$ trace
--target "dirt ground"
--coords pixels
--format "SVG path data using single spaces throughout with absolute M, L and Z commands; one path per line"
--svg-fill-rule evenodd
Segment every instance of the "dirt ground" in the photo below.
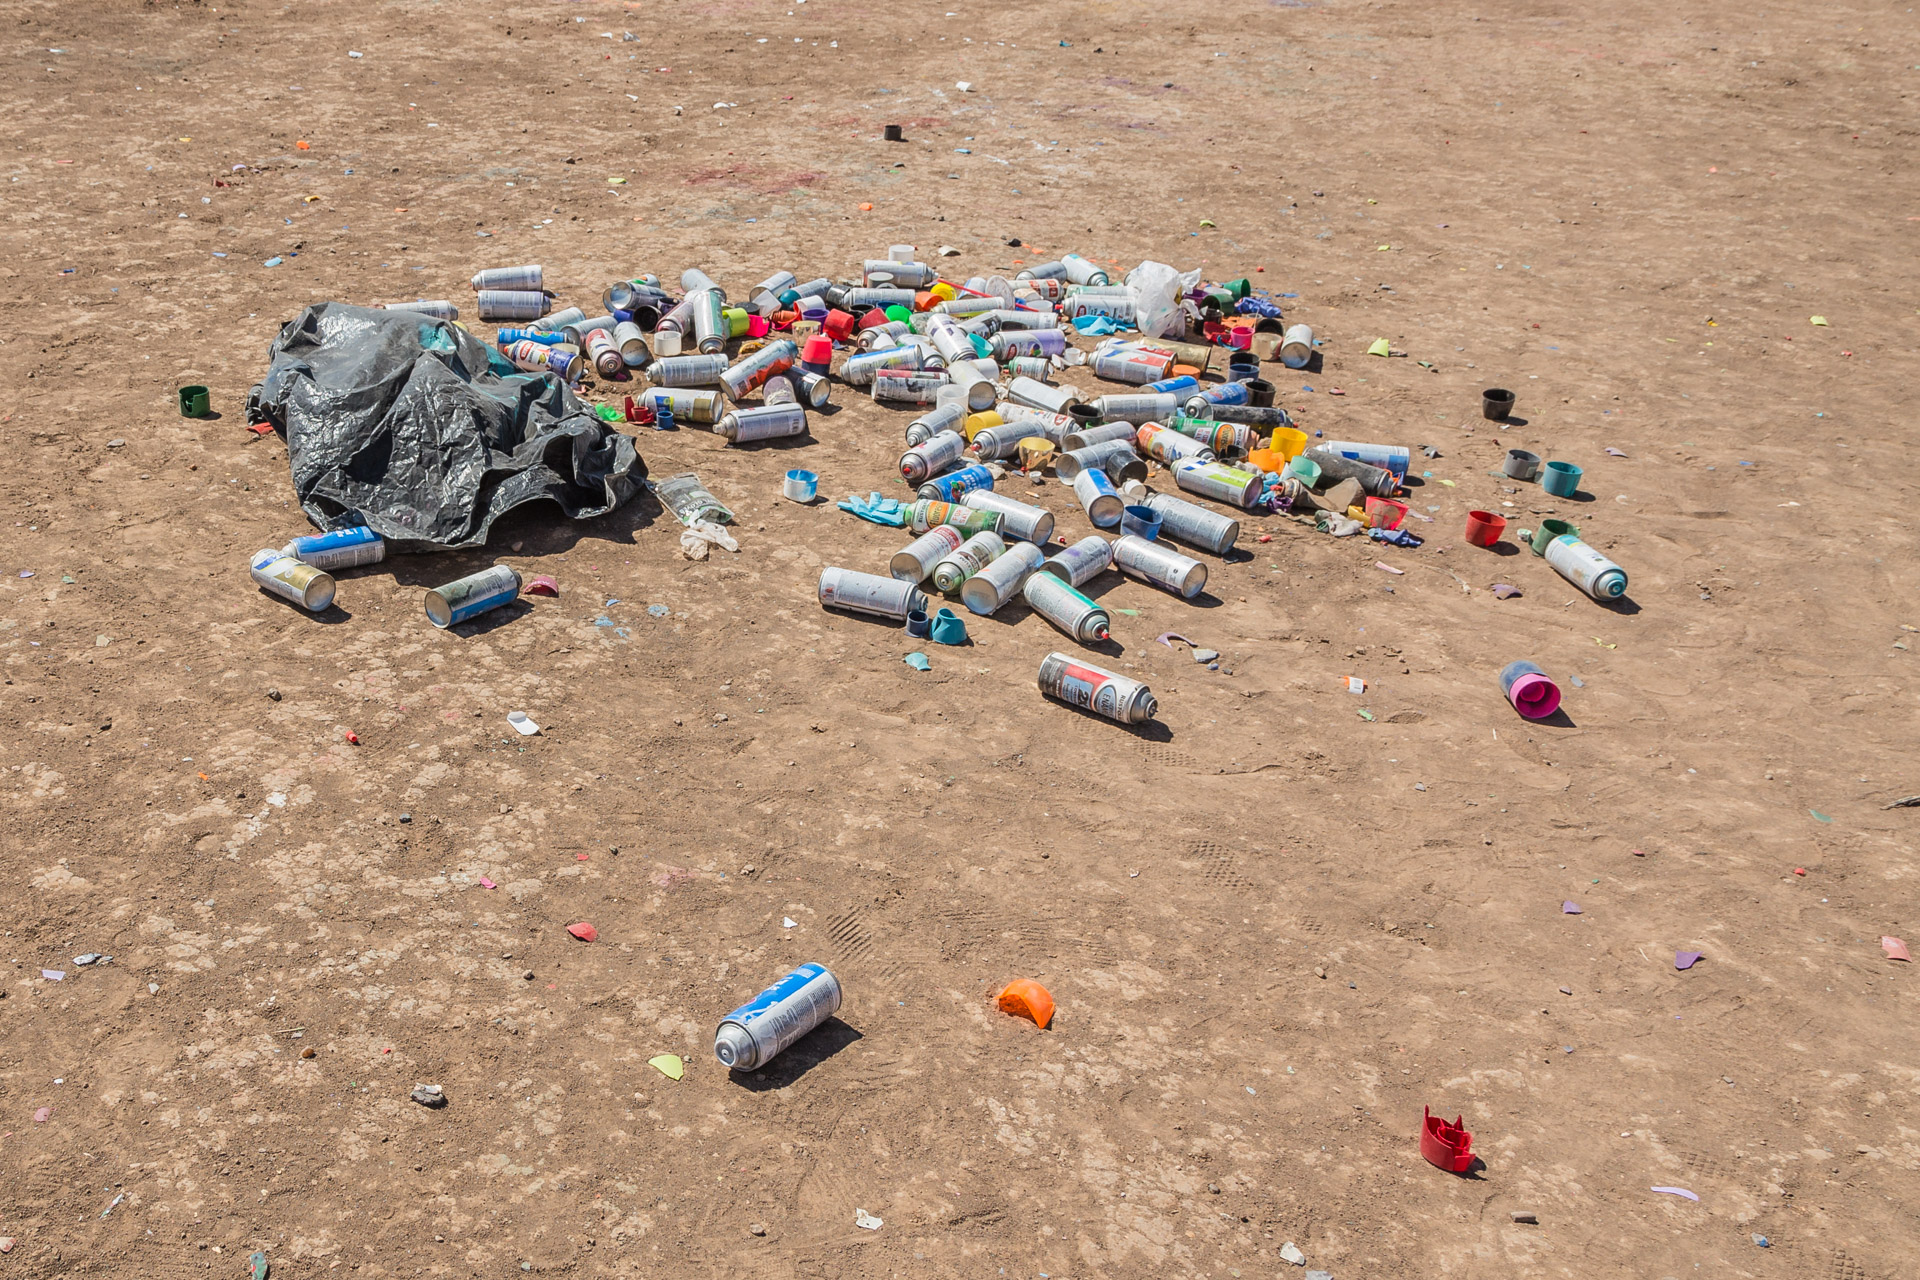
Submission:
M 1275 1277 L 1287 1242 L 1336 1277 L 1777 1277 L 1880 1280 L 1913 1273 L 1920 1137 L 1912 971 L 1882 954 L 1882 934 L 1920 942 L 1911 774 L 1914 551 L 1908 410 L 1915 340 L 1915 16 L 1901 6 L 1233 3 L 1171 18 L 1137 5 L 765 3 L 5 3 L 4 467 L 0 1089 L 0 1277 L 241 1275 L 260 1249 L 278 1276 Z M 902 416 L 845 391 L 800 443 L 738 450 L 695 430 L 638 439 L 655 477 L 694 467 L 739 514 L 741 553 L 690 564 L 651 497 L 577 526 L 525 508 L 481 550 L 344 573 L 338 612 L 316 621 L 255 590 L 246 555 L 304 532 L 280 441 L 247 432 L 243 405 L 276 328 L 313 300 L 456 299 L 475 269 L 538 260 L 565 306 L 630 273 L 700 266 L 740 292 L 778 266 L 844 278 L 899 241 L 964 276 L 1067 251 L 1251 277 L 1324 339 L 1324 368 L 1274 379 L 1308 431 L 1438 449 L 1416 465 L 1417 552 L 1329 538 L 1284 517 L 1254 517 L 1196 604 L 1107 576 L 1123 669 L 1153 684 L 1161 721 L 1138 734 L 1041 698 L 1034 671 L 1066 639 L 1016 606 L 914 672 L 903 633 L 815 603 L 822 564 L 878 569 L 903 537 L 778 495 L 781 472 L 804 464 L 830 496 L 897 486 Z M 804 960 L 829 963 L 848 993 L 840 1018 L 758 1075 L 730 1079 L 709 1048 L 719 1015 Z M 1630 603 L 1599 607 L 1519 546 L 1465 546 L 1465 510 L 1570 518 L 1631 574 Z M 562 593 L 484 627 L 432 630 L 419 591 L 496 561 L 559 578 Z M 1464 1117 L 1485 1167 L 1459 1178 L 1420 1160 L 1422 1108 Z M 1560 679 L 1564 722 L 1521 721 L 1494 676 L 1524 656 Z M 1516 445 L 1586 468 L 1573 501 L 1489 475 Z M 1042 980 L 1060 1003 L 1050 1032 L 991 1011 L 988 995 L 1014 976 Z M 1075 538 L 1088 521 L 1054 483 L 1031 491 Z M 1153 638 L 1171 630 L 1224 654 L 1216 673 Z M 1513 425 L 1478 416 L 1487 385 L 1518 390 Z M 209 383 L 217 418 L 178 416 L 183 383 Z M 445 1086 L 442 1111 L 406 1100 L 420 1081 Z M 677 1084 L 647 1061 L 684 1055 Z

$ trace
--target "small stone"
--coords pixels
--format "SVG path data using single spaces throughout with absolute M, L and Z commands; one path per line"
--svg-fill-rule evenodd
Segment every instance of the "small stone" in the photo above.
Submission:
M 154 995 L 158 993 L 159 989 L 159 984 L 150 982 L 148 985 L 148 991 L 150 995 Z
M 97 963 L 103 958 L 101 954 L 88 952 L 73 958 L 73 963 L 77 966 L 88 966 Z
M 282 695 L 280 690 L 276 687 L 270 687 L 267 691 L 266 696 L 271 700 L 277 702 L 282 700 Z
M 1510 1217 L 1513 1222 L 1521 1224 L 1532 1224 L 1537 1225 L 1538 1221 L 1537 1213 L 1530 1211 L 1514 1210 L 1510 1213 Z
M 110 449 L 119 449 L 125 447 L 128 442 L 123 438 L 116 438 L 108 442 L 106 447 Z
M 726 713 L 717 713 L 714 718 L 714 723 L 724 723 L 729 719 Z
M 1216 1195 L 1221 1194 L 1219 1186 L 1214 1183 L 1208 1183 L 1207 1188 L 1210 1193 Z
M 1196 663 L 1205 664 L 1216 661 L 1219 657 L 1218 651 L 1207 649 L 1197 648 L 1192 650 L 1192 657 Z
M 752 1223 L 748 1229 L 750 1234 L 757 1237 L 764 1237 L 767 1233 L 767 1228 L 765 1224 L 761 1223 Z
M 419 1084 L 414 1087 L 409 1096 L 412 1101 L 430 1108 L 439 1108 L 445 1106 L 448 1101 L 441 1086 L 434 1084 Z
M 1316 966 L 1314 970 L 1315 976 L 1323 980 L 1327 978 L 1327 973 L 1324 967 Z
M 303 1048 L 299 1056 L 305 1060 L 310 1060 L 316 1057 L 317 1053 L 315 1049 L 311 1047 Z
M 1558 988 L 1561 994 L 1570 996 L 1573 994 L 1570 988 L 1563 985 L 1562 987 Z
M 1283 1260 L 1297 1266 L 1304 1266 L 1306 1259 L 1305 1255 L 1293 1242 L 1289 1241 L 1284 1243 L 1280 1250 L 1280 1255 Z
M 528 970 L 523 973 L 523 979 L 529 981 L 534 980 L 535 974 L 533 970 Z
M 402 824 L 410 824 L 412 820 L 410 813 L 404 813 L 399 816 L 398 821 Z

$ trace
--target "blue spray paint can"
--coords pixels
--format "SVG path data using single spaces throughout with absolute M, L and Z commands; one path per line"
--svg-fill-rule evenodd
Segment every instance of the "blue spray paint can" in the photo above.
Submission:
M 293 557 L 302 563 L 329 572 L 378 562 L 384 559 L 386 550 L 384 540 L 369 527 L 362 526 L 297 538 L 282 548 L 282 554 Z
M 511 602 L 518 597 L 521 587 L 521 576 L 509 566 L 499 565 L 443 586 L 425 591 L 424 599 L 425 609 L 431 625 L 444 629 Z
M 986 465 L 977 463 L 935 478 L 922 484 L 916 494 L 920 498 L 964 505 L 964 495 L 977 490 L 991 490 L 994 485 L 994 474 Z
M 548 346 L 555 345 L 566 340 L 563 334 L 525 328 L 509 328 L 501 328 L 496 335 L 496 343 L 503 352 L 515 342 L 529 341 Z
M 842 990 L 837 980 L 823 965 L 806 963 L 723 1018 L 716 1032 L 714 1050 L 719 1061 L 732 1070 L 750 1071 L 762 1067 L 834 1014 L 842 1004 Z

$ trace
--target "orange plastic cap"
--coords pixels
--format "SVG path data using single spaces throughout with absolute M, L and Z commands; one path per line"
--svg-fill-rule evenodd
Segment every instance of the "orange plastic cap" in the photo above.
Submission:
M 997 1006 L 1001 1011 L 1018 1016 L 1026 1016 L 1043 1029 L 1049 1026 L 1055 1007 L 1054 1000 L 1045 988 L 1033 980 L 1017 979 L 1006 985 L 997 998 Z

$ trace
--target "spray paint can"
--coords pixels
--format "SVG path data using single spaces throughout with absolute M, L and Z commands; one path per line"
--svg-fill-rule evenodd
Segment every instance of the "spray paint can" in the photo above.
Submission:
M 1006 359 L 1017 356 L 1054 356 L 1064 354 L 1068 344 L 1065 333 L 1058 328 L 1048 329 L 1031 329 L 1023 331 L 1003 331 L 993 337 L 990 346 L 995 358 Z
M 897 580 L 919 584 L 932 572 L 935 566 L 960 548 L 965 536 L 960 530 L 950 525 L 935 525 L 894 555 L 889 566 L 891 576 Z
M 714 354 L 722 351 L 729 334 L 729 327 L 723 315 L 724 303 L 722 295 L 715 289 L 705 289 L 689 295 L 689 300 L 692 304 L 692 325 L 698 351 L 704 354 Z
M 612 339 L 618 348 L 624 365 L 630 369 L 643 369 L 652 358 L 643 332 L 638 324 L 631 321 L 617 323 L 612 333 Z
M 772 376 L 792 368 L 798 359 L 799 350 L 790 340 L 780 339 L 771 342 L 724 370 L 719 379 L 722 389 L 729 399 L 737 402 Z
M 536 317 L 529 322 L 529 327 L 542 331 L 557 332 L 564 326 L 585 319 L 585 312 L 577 306 L 567 308 L 559 312 Z
M 1628 579 L 1625 569 L 1573 534 L 1563 534 L 1548 543 L 1545 555 L 1548 564 L 1564 578 L 1593 598 L 1604 602 L 1620 598 L 1627 591 Z
M 933 309 L 940 313 L 957 318 L 981 315 L 1001 308 L 1005 304 L 1001 298 L 990 296 L 961 296 L 941 302 Z
M 844 305 L 848 310 L 861 310 L 871 308 L 884 309 L 894 306 L 900 306 L 912 311 L 915 301 L 915 290 L 911 288 L 881 287 L 855 287 L 847 290 Z
M 281 550 L 281 554 L 292 557 L 309 566 L 328 572 L 379 562 L 385 558 L 386 547 L 383 539 L 372 528 L 360 526 L 294 539 Z
M 910 612 L 925 612 L 929 598 L 913 583 L 847 569 L 829 566 L 823 570 L 818 587 L 818 599 L 823 606 L 888 618 L 903 623 Z
M 1137 434 L 1138 443 L 1147 456 L 1171 468 L 1184 461 L 1211 462 L 1216 459 L 1213 451 L 1194 438 L 1154 424 L 1139 427 Z
M 959 462 L 966 454 L 967 442 L 959 432 L 949 429 L 943 429 L 922 443 L 911 446 L 902 456 L 899 465 L 902 478 L 908 483 L 918 486 L 934 475 Z M 916 421 L 925 421 L 939 414 L 940 409 Z M 953 500 L 949 495 L 929 495 L 942 497 L 946 500 Z
M 948 365 L 946 372 L 947 379 L 952 385 L 962 388 L 965 393 L 965 402 L 968 408 L 975 411 L 984 411 L 992 408 L 996 401 L 996 386 L 993 378 L 981 370 L 975 361 L 963 360 Z
M 1017 281 L 1067 281 L 1067 267 L 1063 261 L 1051 261 L 1023 268 L 1015 277 Z
M 948 385 L 944 373 L 899 369 L 885 369 L 876 372 L 870 394 L 875 403 L 936 404 L 939 391 Z
M 726 298 L 725 291 L 712 278 L 699 268 L 687 268 L 682 273 L 681 284 L 684 291 L 689 295 L 705 291 L 709 291 L 717 295 L 723 303 Z
M 1042 508 L 1002 494 L 989 487 L 969 491 L 963 500 L 964 504 L 977 510 L 998 512 L 1003 518 L 999 532 L 1005 537 L 1042 545 L 1050 542 L 1055 522 L 1053 514 Z
M 547 350 L 544 368 L 560 377 L 569 384 L 577 383 L 585 376 L 587 367 L 585 360 L 577 351 L 565 346 L 555 346 Z
M 1171 495 L 1151 492 L 1142 484 L 1129 484 L 1123 492 L 1132 502 L 1148 506 L 1162 516 L 1161 537 L 1173 539 L 1224 556 L 1237 540 L 1240 527 L 1239 521 Z
M 1049 385 L 1027 377 L 1015 377 L 1009 384 L 1008 396 L 1012 401 L 1034 407 L 1055 415 L 1064 415 L 1068 407 L 1079 401 L 1073 388 Z
M 588 347 L 589 356 L 596 371 L 603 378 L 612 379 L 622 374 L 626 366 L 620 351 L 609 330 L 595 330 L 590 336 Z
M 1177 412 L 1179 402 L 1178 397 L 1169 390 L 1128 394 L 1106 394 L 1090 402 L 1104 421 L 1128 423 L 1137 425 L 1165 420 Z
M 1139 385 L 1150 383 L 1165 377 L 1172 362 L 1172 357 L 1168 352 L 1146 348 L 1118 347 L 1095 353 L 1090 363 L 1093 373 L 1100 378 Z
M 779 301 L 783 306 L 793 306 L 803 299 L 811 297 L 823 297 L 834 282 L 827 278 L 817 278 L 794 286 L 790 289 L 780 292 Z
M 859 387 L 870 387 L 879 371 L 883 369 L 918 371 L 922 365 L 921 353 L 917 347 L 897 346 L 890 348 L 859 353 L 849 357 L 842 367 L 840 378 L 849 385 Z
M 1063 318 L 1072 319 L 1089 316 L 1102 316 L 1131 325 L 1136 322 L 1136 301 L 1129 295 L 1080 294 L 1076 293 L 1063 300 L 1059 305 L 1059 313 Z
M 1105 609 L 1052 572 L 1035 572 L 1026 578 L 1022 587 L 1023 597 L 1031 609 L 1079 643 L 1088 644 L 1109 639 L 1111 620 Z
M 526 291 L 481 290 L 476 297 L 479 319 L 483 321 L 518 320 L 533 321 L 547 314 L 551 301 L 545 293 Z
M 595 317 L 585 318 L 567 323 L 559 328 L 564 340 L 578 347 L 585 348 L 592 333 L 603 330 L 610 333 L 616 322 L 610 314 Z
M 1111 563 L 1111 545 L 1107 540 L 1096 535 L 1091 535 L 1056 552 L 1043 562 L 1042 569 L 1077 588 L 1107 569 Z
M 929 313 L 927 335 L 941 356 L 949 365 L 957 361 L 975 359 L 976 352 L 969 334 L 950 319 L 938 313 Z
M 408 302 L 381 304 L 382 309 L 420 314 L 438 319 L 452 321 L 459 319 L 459 310 L 450 300 L 420 300 Z
M 1200 389 L 1200 383 L 1196 377 L 1186 374 L 1179 374 L 1147 384 L 1142 390 L 1155 393 L 1169 393 L 1175 395 L 1177 403 L 1188 398 Z
M 1006 368 L 1010 376 L 1030 379 L 1046 384 L 1054 372 L 1049 358 L 1037 357 L 1015 357 L 1007 361 Z
M 655 327 L 656 336 L 660 331 L 671 331 L 683 334 L 691 329 L 696 298 L 688 295 L 663 312 Z
M 941 405 L 914 419 L 906 428 L 906 443 L 911 447 L 922 445 L 944 431 L 958 433 L 967 416 L 964 406 L 956 404 Z M 924 473 L 921 477 L 906 476 L 909 483 L 917 483 L 924 478 Z
M 283 551 L 267 548 L 255 552 L 250 558 L 250 577 L 263 589 L 292 602 L 311 612 L 323 612 L 332 604 L 337 586 L 330 574 L 318 568 L 301 562 Z
M 997 533 L 981 532 L 969 536 L 961 546 L 938 562 L 932 570 L 932 581 L 937 590 L 950 594 L 955 593 L 966 580 L 1006 553 L 1006 543 Z
M 1287 328 L 1283 336 L 1279 352 L 1281 361 L 1288 369 L 1303 369 L 1310 363 L 1314 346 L 1314 336 L 1310 325 L 1296 324 Z
M 648 380 L 656 387 L 688 387 L 712 385 L 718 383 L 728 368 L 725 354 L 710 354 L 671 356 L 656 359 L 647 371 Z
M 1107 474 L 1098 467 L 1088 466 L 1080 470 L 1072 479 L 1073 491 L 1096 528 L 1112 528 L 1120 523 L 1125 505 Z
M 1058 446 L 1062 443 L 1066 434 L 1076 429 L 1078 424 L 1064 412 L 1021 403 L 1001 401 L 995 409 L 1007 425 L 1018 429 L 1023 436 L 1034 435 L 1044 436 Z
M 925 288 L 937 282 L 937 271 L 930 265 L 911 261 L 865 260 L 863 264 L 863 279 L 866 286 L 898 288 L 912 290 Z
M 908 525 L 916 534 L 928 532 L 931 528 L 942 525 L 954 527 L 967 534 L 982 532 L 1000 532 L 1004 518 L 998 512 L 982 510 L 935 500 L 919 500 L 910 505 L 907 512 Z
M 1251 393 L 1245 382 L 1226 382 L 1207 388 L 1198 394 L 1190 397 L 1185 402 L 1186 412 L 1192 417 L 1207 411 L 1211 406 L 1232 405 L 1246 405 L 1250 401 Z
M 1151 720 L 1157 710 L 1157 703 L 1149 687 L 1137 681 L 1089 664 L 1080 662 L 1070 655 L 1055 651 L 1044 658 L 1039 669 L 1038 684 L 1043 694 L 1123 724 L 1142 724 Z
M 1006 330 L 1039 330 L 1060 328 L 1060 318 L 1050 303 L 1035 301 L 1028 304 L 1026 309 L 1001 309 L 982 314 L 975 319 L 987 322 L 993 331 Z
M 1019 424 L 984 427 L 975 433 L 970 443 L 970 448 L 982 461 L 996 461 L 1014 457 L 1018 452 L 1019 440 L 1039 433 Z
M 730 444 L 742 444 L 761 440 L 797 436 L 805 432 L 807 425 L 806 411 L 797 403 L 777 403 L 752 406 L 738 406 L 724 415 L 714 427 L 714 433 L 724 436 Z
M 563 336 L 556 332 L 548 332 L 534 328 L 502 327 L 496 334 L 496 344 L 503 354 L 509 347 L 518 342 L 529 341 L 542 345 L 549 346 L 565 341 Z
M 1071 283 L 1082 286 L 1108 286 L 1109 280 L 1107 272 L 1091 261 L 1078 254 L 1070 253 L 1063 256 L 1060 262 L 1065 271 L 1065 276 Z
M 719 392 L 653 388 L 645 394 L 658 413 L 663 405 L 676 420 L 700 425 L 713 425 L 722 414 L 722 398 Z
M 1174 478 L 1179 487 L 1195 494 L 1244 508 L 1250 508 L 1262 491 L 1262 473 L 1239 469 L 1222 462 L 1190 460 L 1173 465 Z
M 1209 404 L 1195 417 L 1210 418 L 1215 421 L 1245 424 L 1270 431 L 1278 427 L 1292 427 L 1293 423 L 1290 415 L 1283 408 L 1272 406 Z
M 977 490 L 992 490 L 994 483 L 994 472 L 984 464 L 976 463 L 936 477 L 922 484 L 917 492 L 918 498 L 966 504 L 964 498 Z
M 831 387 L 827 376 L 807 371 L 789 371 L 788 376 L 794 380 L 798 387 L 801 400 L 814 409 L 823 408 L 830 403 Z
M 1206 565 L 1156 541 L 1129 534 L 1121 536 L 1112 546 L 1113 565 L 1128 575 L 1167 589 L 1190 600 L 1204 588 L 1207 577 Z
M 771 376 L 762 385 L 762 401 L 766 404 L 797 404 L 799 400 L 796 385 L 788 372 Z
M 470 286 L 475 292 L 488 291 L 518 291 L 541 292 L 543 288 L 543 274 L 541 264 L 526 265 L 482 270 L 471 277 Z
M 762 316 L 770 316 L 780 308 L 782 294 L 796 285 L 797 279 L 791 271 L 776 272 L 750 290 L 749 305 Z
M 502 348 L 502 354 L 515 368 L 528 372 L 540 372 L 548 369 L 548 358 L 552 351 L 552 347 L 530 339 L 522 339 Z
M 835 1013 L 841 1005 L 842 993 L 839 983 L 825 967 L 812 963 L 801 966 L 778 982 L 724 1017 L 715 1034 L 714 1051 L 721 1064 L 735 1071 L 753 1071 L 765 1065 Z
M 1027 578 L 1035 572 L 1044 559 L 1044 553 L 1032 543 L 1021 542 L 1010 548 L 960 585 L 959 594 L 963 606 L 976 615 L 989 616 L 1015 595 Z
M 1350 478 L 1355 479 L 1366 493 L 1383 497 L 1392 497 L 1398 484 L 1390 471 L 1366 463 L 1350 459 L 1327 448 L 1316 446 L 1305 451 L 1303 455 L 1320 466 L 1322 479 L 1331 484 Z
M 430 623 L 437 628 L 444 629 L 511 602 L 518 597 L 521 589 L 521 576 L 509 566 L 496 566 L 437 588 L 427 590 L 424 594 L 425 611 Z
M 889 322 L 861 330 L 857 335 L 856 342 L 859 348 L 864 351 L 884 349 L 904 345 L 901 339 L 911 333 L 908 326 L 900 322 Z
M 1085 470 L 1101 470 L 1117 482 L 1131 479 L 1145 480 L 1147 470 L 1146 463 L 1135 451 L 1131 443 L 1124 440 L 1113 440 L 1078 450 L 1061 452 L 1055 457 L 1055 473 L 1063 480 L 1072 481 Z
M 1318 446 L 1350 459 L 1356 460 L 1391 472 L 1398 481 L 1404 481 L 1410 465 L 1410 452 L 1406 447 L 1338 441 L 1327 441 Z
M 1067 451 L 1081 450 L 1112 441 L 1119 440 L 1134 441 L 1137 429 L 1128 421 L 1116 421 L 1078 430 L 1067 435 L 1061 443 Z

